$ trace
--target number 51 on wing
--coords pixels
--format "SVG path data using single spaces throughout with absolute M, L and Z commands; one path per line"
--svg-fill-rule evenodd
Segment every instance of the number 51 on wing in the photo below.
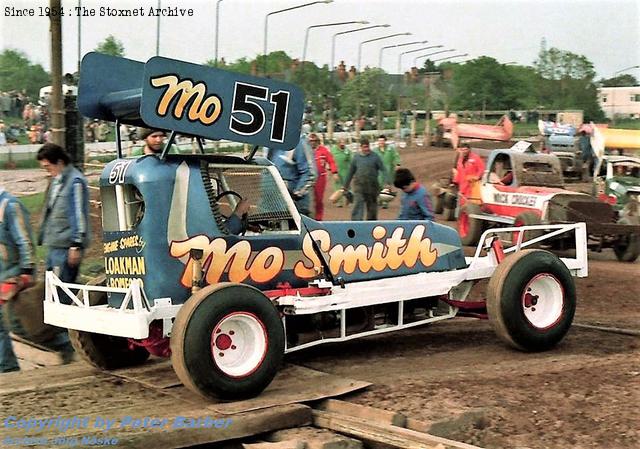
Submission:
M 141 109 L 142 120 L 150 126 L 213 139 L 224 139 L 268 147 L 289 149 L 294 147 L 299 141 L 304 102 L 301 90 L 295 85 L 275 80 L 250 76 L 233 72 L 192 64 L 160 57 L 153 57 L 145 65 Z

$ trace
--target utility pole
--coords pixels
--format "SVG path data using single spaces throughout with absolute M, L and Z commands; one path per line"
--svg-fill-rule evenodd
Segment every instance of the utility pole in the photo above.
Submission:
M 65 112 L 63 107 L 62 90 L 62 49 L 61 10 L 61 0 L 49 0 L 51 13 L 50 18 L 51 50 L 51 79 L 52 83 L 51 100 L 51 128 L 52 142 L 65 148 Z

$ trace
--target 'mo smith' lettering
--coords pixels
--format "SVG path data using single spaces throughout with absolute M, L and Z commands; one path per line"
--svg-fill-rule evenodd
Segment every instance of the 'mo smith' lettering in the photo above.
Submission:
M 432 246 L 431 238 L 425 237 L 426 226 L 418 225 L 412 231 L 408 238 L 404 237 L 404 228 L 398 227 L 389 235 L 384 227 L 376 226 L 371 233 L 375 241 L 372 246 L 331 244 L 331 235 L 326 230 L 315 230 L 305 236 L 302 245 L 303 258 L 293 262 L 295 276 L 304 279 L 310 279 L 317 276 L 317 269 L 321 264 L 313 248 L 312 238 L 317 241 L 323 252 L 328 253 L 328 262 L 330 270 L 334 275 L 342 272 L 350 274 L 359 271 L 365 273 L 372 271 L 395 270 L 402 266 L 413 267 L 419 262 L 425 267 L 433 265 L 438 257 L 437 252 Z M 286 253 L 277 247 L 268 247 L 257 252 L 253 251 L 248 241 L 240 241 L 229 247 L 223 237 L 210 240 L 207 236 L 199 235 L 183 241 L 171 241 L 170 252 L 173 257 L 178 258 L 189 255 L 192 248 L 203 249 L 203 264 L 207 283 L 212 284 L 220 281 L 225 272 L 231 282 L 243 282 L 248 278 L 257 283 L 267 282 L 275 278 L 282 270 L 285 265 Z M 190 286 L 193 261 L 190 255 L 181 278 L 182 285 Z
M 187 80 L 180 81 L 176 75 L 166 75 L 164 76 L 151 78 L 151 84 L 155 87 L 167 87 L 160 100 L 157 106 L 157 113 L 161 116 L 165 116 L 175 96 L 179 96 L 172 113 L 173 117 L 179 120 L 183 117 L 185 107 L 191 102 L 188 111 L 188 118 L 192 121 L 199 121 L 205 125 L 211 125 L 217 121 L 222 111 L 222 104 L 220 99 L 217 95 L 213 94 L 205 98 L 206 92 L 206 86 L 203 82 L 199 82 L 194 85 L 192 81 Z

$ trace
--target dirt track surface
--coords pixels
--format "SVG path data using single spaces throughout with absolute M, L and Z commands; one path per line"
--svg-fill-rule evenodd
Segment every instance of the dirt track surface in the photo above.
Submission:
M 347 400 L 400 412 L 426 422 L 431 433 L 488 448 L 553 449 L 578 448 L 640 448 L 640 337 L 593 330 L 574 326 L 558 347 L 549 352 L 529 354 L 512 350 L 499 341 L 487 321 L 460 319 L 397 333 L 366 338 L 338 345 L 322 346 L 288 356 L 288 360 L 318 370 L 372 382 L 373 386 L 361 393 L 350 396 Z M 639 280 L 640 263 L 626 264 L 617 262 L 609 249 L 600 254 L 590 254 L 589 278 L 576 279 L 578 299 L 575 323 L 592 324 L 640 330 Z M 402 151 L 403 164 L 411 168 L 418 180 L 428 186 L 438 178 L 447 175 L 453 161 L 452 150 L 414 149 Z M 347 219 L 351 211 L 328 204 L 327 219 Z M 398 199 L 388 209 L 380 211 L 380 219 L 393 219 L 398 215 Z M 86 391 L 87 397 L 100 398 L 101 391 Z M 8 175 L 4 170 L 0 175 L 4 185 Z

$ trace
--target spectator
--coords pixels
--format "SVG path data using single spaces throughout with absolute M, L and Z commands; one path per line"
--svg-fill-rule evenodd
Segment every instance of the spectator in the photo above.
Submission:
M 311 133 L 308 138 L 311 147 L 314 152 L 315 161 L 316 165 L 317 177 L 314 187 L 315 219 L 320 221 L 323 219 L 324 207 L 324 194 L 327 183 L 327 165 L 333 175 L 334 180 L 338 180 L 337 167 L 330 151 L 325 146 L 320 144 L 318 136 L 314 133 Z
M 458 185 L 459 193 L 467 200 L 471 199 L 480 200 L 480 185 L 479 181 L 484 171 L 484 163 L 479 156 L 471 152 L 468 145 L 462 145 L 458 150 L 458 158 L 456 164 L 456 168 L 453 169 L 453 182 Z
M 310 212 L 310 201 L 309 194 L 316 181 L 316 173 L 313 155 L 305 137 L 301 136 L 299 142 L 294 149 L 288 150 L 284 150 L 269 148 L 267 150 L 267 158 L 275 165 L 283 179 L 300 213 L 309 216 Z
M 4 328 L 3 323 L 8 320 L 3 319 L 3 302 L 12 298 L 20 289 L 25 288 L 33 284 L 33 277 L 35 269 L 35 261 L 29 217 L 27 210 L 21 202 L 7 192 L 0 185 L 0 373 L 20 370 L 12 345 L 8 330 Z
M 347 176 L 352 158 L 353 156 L 349 148 L 346 147 L 346 143 L 344 138 L 340 138 L 337 143 L 338 144 L 331 147 L 331 152 L 337 166 L 338 172 L 338 178 L 334 184 L 334 190 L 336 191 L 341 189 Z M 344 200 L 345 199 L 341 198 L 337 201 L 337 207 L 342 207 Z
M 381 134 L 378 139 L 378 145 L 374 152 L 379 155 L 385 168 L 386 173 L 381 174 L 379 178 L 379 184 L 384 185 L 388 179 L 392 179 L 396 168 L 400 166 L 401 160 L 398 152 L 394 145 L 387 145 L 387 140 L 385 135 Z M 380 203 L 383 209 L 388 208 L 388 201 L 381 201 Z
M 363 219 L 364 209 L 366 206 L 366 220 L 377 220 L 377 200 L 380 189 L 378 182 L 379 173 L 386 173 L 382 161 L 378 155 L 371 152 L 368 139 L 364 136 L 360 141 L 360 152 L 353 157 L 344 185 L 344 190 L 348 190 L 350 184 L 353 178 L 355 197 L 351 218 L 355 221 Z
M 70 157 L 62 147 L 52 143 L 47 143 L 40 148 L 36 157 L 41 167 L 47 171 L 52 179 L 47 192 L 38 241 L 38 245 L 43 245 L 47 248 L 46 269 L 51 270 L 64 282 L 72 283 L 76 280 L 83 255 L 90 242 L 89 217 L 89 197 L 87 181 L 83 174 L 70 163 Z
M 425 187 L 416 182 L 415 178 L 410 170 L 405 168 L 398 168 L 395 173 L 394 182 L 394 186 L 400 189 L 404 192 L 401 203 L 401 210 L 398 219 L 403 220 L 434 220 L 432 203 L 431 199 Z
M 590 178 L 590 174 L 593 173 L 594 163 L 594 157 L 589 135 L 585 130 L 580 131 L 579 143 L 579 147 L 581 152 L 581 156 L 583 164 L 583 179 L 587 180 Z

